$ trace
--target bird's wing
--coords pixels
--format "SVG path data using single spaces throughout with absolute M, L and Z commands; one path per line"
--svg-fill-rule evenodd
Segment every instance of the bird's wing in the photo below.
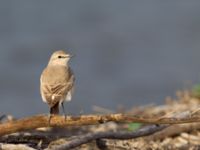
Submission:
M 71 69 L 69 67 L 69 74 L 68 79 L 64 80 L 67 82 L 65 83 L 56 83 L 58 84 L 51 85 L 51 93 L 59 95 L 65 95 L 74 87 L 74 83 L 75 79 L 74 75 Z
M 50 106 L 54 106 L 54 105 L 62 100 L 62 101 L 65 100 L 66 96 L 67 96 L 68 92 L 73 92 L 74 82 L 74 77 L 71 77 L 69 81 L 65 84 L 61 83 L 53 84 L 55 85 L 45 84 L 46 83 L 42 84 L 42 86 L 41 91 L 44 102 L 47 102 Z
M 42 92 L 46 101 L 50 106 L 54 106 L 57 103 L 64 99 L 67 94 L 69 85 L 67 84 L 58 84 L 60 83 L 52 85 L 48 84 L 43 84 L 42 88 Z
M 42 96 L 44 102 L 46 102 L 51 106 L 53 106 L 57 103 L 64 100 L 68 92 L 71 91 L 74 85 L 74 77 L 73 73 L 69 67 L 69 71 L 67 75 L 63 74 L 62 79 L 63 80 L 52 80 L 52 76 L 53 76 L 55 72 L 49 76 L 46 74 L 48 70 L 46 70 L 42 73 L 45 75 L 45 79 L 42 75 L 41 78 L 41 84 L 40 88 Z M 62 71 L 61 73 L 63 73 Z

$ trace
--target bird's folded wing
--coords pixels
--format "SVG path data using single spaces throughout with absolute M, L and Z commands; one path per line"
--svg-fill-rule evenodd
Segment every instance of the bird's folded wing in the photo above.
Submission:
M 54 106 L 56 103 L 60 102 L 60 100 L 64 99 L 65 95 L 67 94 L 68 88 L 68 84 L 56 84 L 52 85 L 48 84 L 43 84 L 42 90 L 41 88 L 44 97 L 46 101 L 50 106 Z
M 42 92 L 47 102 L 48 103 L 52 106 L 54 105 L 61 100 L 65 99 L 66 96 L 68 92 L 69 92 L 73 89 L 74 83 L 74 78 L 72 75 L 70 79 L 67 83 L 63 84 L 65 83 L 59 83 L 51 85 L 52 84 L 46 84 L 44 83 L 41 90 L 42 90 Z
M 66 84 L 58 84 L 56 85 L 51 85 L 50 88 L 50 93 L 53 95 L 65 95 L 66 94 L 68 90 L 68 86 L 70 85 Z

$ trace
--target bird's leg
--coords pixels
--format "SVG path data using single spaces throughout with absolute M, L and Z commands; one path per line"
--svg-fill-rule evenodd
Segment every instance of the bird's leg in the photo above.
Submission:
M 53 111 L 51 106 L 49 106 L 50 112 L 49 110 L 48 119 L 48 124 L 50 127 L 50 124 L 52 116 L 52 111 Z
M 64 102 L 61 103 L 63 112 L 65 119 L 66 122 L 66 115 L 64 106 Z
M 53 114 L 49 113 L 48 118 L 48 124 L 50 127 L 50 123 L 52 116 L 52 115 Z

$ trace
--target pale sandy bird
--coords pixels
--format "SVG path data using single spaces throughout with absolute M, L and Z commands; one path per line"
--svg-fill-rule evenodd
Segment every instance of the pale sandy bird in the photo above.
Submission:
M 64 109 L 64 104 L 63 106 L 64 101 L 71 101 L 72 96 L 74 88 L 74 84 L 75 78 L 73 73 L 68 63 L 72 55 L 69 54 L 61 50 L 54 52 L 50 58 L 49 62 L 47 66 L 43 71 L 40 78 L 40 90 L 43 101 L 49 105 L 50 109 L 50 119 L 52 114 L 59 114 L 59 106 L 62 105 L 63 112 L 66 118 L 66 115 Z

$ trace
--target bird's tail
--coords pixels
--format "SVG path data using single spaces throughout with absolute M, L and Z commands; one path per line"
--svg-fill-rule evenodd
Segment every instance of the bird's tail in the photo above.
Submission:
M 57 103 L 52 107 L 50 109 L 50 114 L 55 114 L 53 115 L 59 114 L 59 102 Z

